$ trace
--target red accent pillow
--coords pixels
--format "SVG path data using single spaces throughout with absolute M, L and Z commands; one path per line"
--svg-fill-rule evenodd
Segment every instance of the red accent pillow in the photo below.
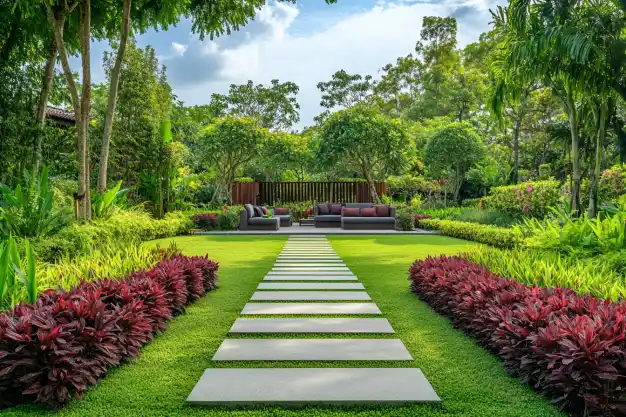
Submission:
M 362 208 L 361 211 L 361 216 L 366 217 L 377 217 L 377 213 L 376 208 L 372 207 L 373 208 Z
M 326 215 L 330 214 L 328 206 L 324 204 L 319 204 L 318 203 L 317 208 L 318 215 Z
M 342 206 L 339 204 L 335 204 L 337 205 L 331 205 L 331 213 L 329 214 L 336 215 L 341 215 L 342 213 Z
M 359 217 L 359 208 L 343 208 L 342 216 L 345 217 Z
M 289 213 L 289 209 L 287 208 L 274 208 L 274 215 L 288 215 Z
M 261 207 L 261 208 L 263 212 L 264 215 L 267 215 L 268 213 L 268 211 L 266 207 L 264 206 Z
M 372 206 L 376 209 L 376 212 L 378 217 L 389 217 L 390 213 L 390 209 L 388 205 L 376 205 Z

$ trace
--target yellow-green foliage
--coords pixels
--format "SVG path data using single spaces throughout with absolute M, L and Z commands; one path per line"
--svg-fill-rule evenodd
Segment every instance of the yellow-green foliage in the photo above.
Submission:
M 473 263 L 485 265 L 490 271 L 512 280 L 541 287 L 559 287 L 570 288 L 580 294 L 587 294 L 604 299 L 619 300 L 626 298 L 626 279 L 623 275 L 616 273 L 608 263 L 590 260 L 582 260 L 549 252 L 539 252 L 521 248 L 511 249 L 501 249 L 485 246 L 479 246 L 462 255 Z
M 60 288 L 69 289 L 83 281 L 92 281 L 105 278 L 118 279 L 132 272 L 152 267 L 164 257 L 164 249 L 156 248 L 149 248 L 136 244 L 132 244 L 113 253 L 96 251 L 90 254 L 77 257 L 66 256 L 53 264 L 39 264 L 37 274 L 37 283 L 40 292 L 50 288 Z M 177 251 L 176 246 L 172 245 L 165 251 L 172 253 Z
M 491 195 L 489 199 L 489 207 L 505 212 L 512 216 L 518 216 L 522 215 L 531 217 L 542 218 L 548 214 L 551 207 L 556 207 L 561 200 L 560 183 L 557 181 L 550 180 L 546 181 L 531 182 L 514 185 L 497 187 L 491 188 Z
M 510 248 L 521 242 L 522 236 L 519 230 L 475 223 L 448 220 L 430 219 L 423 219 L 419 221 L 420 226 L 427 229 L 435 229 L 440 231 L 444 235 L 470 240 L 495 246 Z
M 68 255 L 75 256 L 97 252 L 113 253 L 130 245 L 137 244 L 149 240 L 186 234 L 193 224 L 188 215 L 181 212 L 168 213 L 163 219 L 155 219 L 149 214 L 143 211 L 133 210 L 129 211 L 121 211 L 106 219 L 99 219 L 83 224 L 76 223 L 67 227 L 52 237 L 36 240 L 35 245 L 38 258 L 49 263 Z

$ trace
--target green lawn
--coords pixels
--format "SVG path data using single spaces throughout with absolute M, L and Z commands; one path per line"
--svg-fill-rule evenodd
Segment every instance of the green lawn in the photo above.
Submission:
M 397 332 L 393 337 L 401 338 L 416 359 L 413 363 L 401 362 L 371 362 L 215 363 L 210 360 L 232 324 L 264 275 L 271 267 L 286 237 L 276 236 L 194 236 L 175 238 L 179 247 L 188 255 L 209 254 L 210 258 L 220 262 L 220 287 L 188 308 L 187 313 L 171 322 L 168 330 L 143 349 L 141 358 L 112 372 L 86 394 L 82 401 L 75 401 L 54 415 L 67 416 L 288 416 L 305 415 L 328 416 L 344 416 L 348 414 L 363 416 L 522 416 L 534 417 L 561 415 L 549 402 L 507 375 L 498 360 L 461 333 L 451 327 L 448 320 L 429 310 L 428 306 L 408 291 L 407 270 L 413 259 L 444 253 L 452 254 L 466 247 L 467 242 L 440 236 L 339 236 L 329 237 L 335 249 L 364 284 L 368 292 Z M 354 408 L 279 409 L 271 407 L 232 411 L 225 408 L 198 408 L 187 406 L 184 401 L 206 367 L 253 366 L 310 366 L 413 366 L 421 368 L 443 401 L 438 405 L 413 405 L 401 407 L 370 406 Z M 26 406 L 0 413 L 4 416 L 51 415 L 39 407 Z M 166 244 L 167 239 L 154 243 Z

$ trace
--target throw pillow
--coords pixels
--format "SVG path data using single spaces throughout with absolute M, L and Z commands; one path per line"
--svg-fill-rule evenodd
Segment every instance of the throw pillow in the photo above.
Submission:
M 318 203 L 317 208 L 318 215 L 326 215 L 330 214 L 328 206 L 325 204 L 319 204 Z
M 264 215 L 267 215 L 268 213 L 268 211 L 266 207 L 264 206 L 261 207 L 261 208 L 263 212 Z
M 389 205 L 374 205 L 378 217 L 389 217 L 390 213 L 390 210 Z
M 359 217 L 359 208 L 343 208 L 342 216 L 345 217 Z
M 376 208 L 372 208 L 374 207 L 370 208 L 362 208 L 361 211 L 361 216 L 366 217 L 377 217 L 377 215 Z
M 289 209 L 287 208 L 274 208 L 274 215 L 288 215 L 289 213 Z
M 264 215 L 262 208 L 258 206 L 254 206 L 253 209 L 254 209 L 255 217 L 263 217 Z
M 335 215 L 341 215 L 342 213 L 342 205 L 338 204 L 332 204 L 331 207 L 330 214 Z
M 251 218 L 255 217 L 254 209 L 252 205 L 250 204 L 245 204 L 244 207 L 246 209 L 248 217 Z

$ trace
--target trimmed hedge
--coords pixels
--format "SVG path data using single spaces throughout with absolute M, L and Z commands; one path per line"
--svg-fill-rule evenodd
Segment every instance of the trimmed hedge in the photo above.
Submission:
M 523 238 L 519 230 L 475 223 L 448 220 L 430 219 L 422 219 L 418 221 L 420 227 L 427 229 L 433 229 L 438 230 L 444 235 L 474 241 L 491 245 L 498 247 L 511 248 L 522 242 Z
M 484 267 L 460 258 L 442 256 L 414 262 L 409 271 L 411 290 L 438 312 L 452 319 L 452 324 L 474 337 L 481 344 L 500 357 L 508 371 L 574 415 L 618 416 L 626 413 L 626 399 L 623 395 L 626 385 L 626 302 L 612 303 L 588 296 L 578 296 L 571 290 L 558 288 L 544 289 L 520 284 L 491 273 Z
M 529 217 L 544 218 L 549 212 L 549 208 L 558 206 L 562 198 L 561 189 L 561 184 L 556 180 L 543 181 L 523 183 L 515 185 L 496 187 L 491 189 L 487 205 L 491 208 L 502 211 L 512 216 L 519 216 L 523 215 Z
M 93 385 L 113 367 L 120 365 L 124 360 L 138 356 L 140 347 L 152 339 L 153 335 L 165 330 L 167 321 L 174 315 L 184 311 L 185 306 L 216 287 L 218 264 L 203 257 L 188 257 L 177 255 L 159 262 L 152 270 L 134 272 L 122 280 L 101 280 L 82 284 L 68 292 L 52 290 L 45 291 L 33 305 L 19 305 L 7 314 L 0 315 L 0 408 L 31 401 L 48 404 L 54 408 L 67 403 L 73 398 L 80 398 L 89 386 Z
M 149 240 L 186 234 L 193 224 L 188 215 L 181 212 L 168 213 L 163 219 L 155 219 L 147 212 L 132 210 L 134 211 L 122 211 L 107 219 L 99 219 L 83 224 L 75 223 L 63 229 L 54 236 L 36 240 L 33 243 L 39 260 L 53 263 L 67 255 L 75 256 L 91 253 L 95 251 L 106 252 L 113 252 L 126 247 L 131 244 L 138 244 Z

